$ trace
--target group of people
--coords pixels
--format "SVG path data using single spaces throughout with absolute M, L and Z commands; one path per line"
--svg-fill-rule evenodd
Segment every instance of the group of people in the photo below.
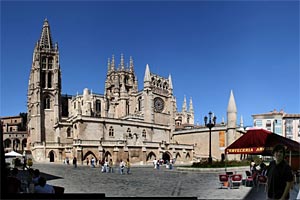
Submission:
M 99 164 L 102 173 L 114 173 L 114 164 L 112 159 L 109 159 L 109 160 L 106 158 L 102 160 L 99 160 Z M 126 168 L 126 173 L 129 174 L 131 173 L 131 164 L 128 157 L 128 159 L 125 161 L 124 162 L 121 158 L 119 165 L 119 173 L 121 174 L 125 174 L 125 170 Z M 87 165 L 91 164 L 91 167 L 94 168 L 97 162 L 94 157 L 90 160 L 89 158 L 86 158 L 86 163 Z
M 54 187 L 52 185 L 48 184 L 46 178 L 40 175 L 40 171 L 37 169 L 33 170 L 35 169 L 29 168 L 27 171 L 23 170 L 22 175 L 19 171 L 17 167 L 12 169 L 7 168 L 7 174 L 8 172 L 7 179 L 7 192 L 10 193 L 55 193 Z
M 153 161 L 153 163 L 154 169 L 158 169 L 159 171 L 160 166 L 164 164 L 164 160 L 162 159 L 156 160 L 156 157 Z M 169 160 L 171 161 L 167 160 L 166 161 L 166 168 L 168 169 L 172 169 L 173 167 L 173 165 L 175 161 L 174 159 Z

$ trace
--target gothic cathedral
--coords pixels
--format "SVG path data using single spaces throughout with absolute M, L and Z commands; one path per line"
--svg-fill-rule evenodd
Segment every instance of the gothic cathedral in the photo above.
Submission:
M 175 159 L 180 163 L 191 163 L 196 150 L 195 137 L 190 134 L 195 133 L 193 104 L 191 98 L 188 109 L 185 96 L 181 112 L 177 111 L 176 100 L 173 94 L 173 88 L 171 76 L 167 78 L 151 73 L 149 65 L 145 67 L 144 83 L 142 91 L 138 89 L 138 84 L 134 69 L 134 61 L 130 56 L 129 66 L 125 66 L 124 56 L 121 55 L 120 61 L 117 65 L 114 56 L 108 60 L 104 94 L 95 94 L 87 88 L 82 93 L 70 96 L 61 94 L 62 89 L 61 80 L 61 73 L 58 43 L 53 44 L 49 24 L 46 18 L 43 25 L 41 36 L 35 45 L 28 87 L 28 135 L 27 148 L 31 150 L 33 157 L 36 161 L 62 162 L 66 157 L 71 159 L 77 156 L 77 160 L 82 162 L 93 157 L 97 160 L 110 159 L 117 163 L 128 158 L 135 164 L 144 164 L 151 163 L 154 158 L 166 160 Z M 235 121 L 231 122 L 230 132 L 235 128 L 236 121 L 235 101 L 233 106 L 229 106 L 235 115 L 231 118 Z M 187 140 L 181 137 L 194 138 L 194 140 Z M 222 129 L 227 130 L 227 126 L 225 123 Z M 203 128 L 198 131 L 200 135 L 203 130 L 207 130 Z M 185 126 L 193 129 L 183 130 Z

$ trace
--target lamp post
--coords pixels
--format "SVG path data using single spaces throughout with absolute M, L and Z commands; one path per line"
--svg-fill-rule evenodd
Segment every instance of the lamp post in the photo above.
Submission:
M 207 114 L 209 114 L 209 117 L 205 116 L 204 119 L 205 125 L 208 129 L 209 127 L 209 154 L 208 163 L 211 164 L 212 164 L 211 146 L 211 130 L 216 124 L 216 116 L 213 116 L 212 118 L 212 113 L 211 111 Z

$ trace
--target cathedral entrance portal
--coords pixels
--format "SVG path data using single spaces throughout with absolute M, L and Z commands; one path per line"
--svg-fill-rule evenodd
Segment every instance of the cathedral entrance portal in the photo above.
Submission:
M 50 160 L 50 162 L 54 162 L 54 152 L 52 150 L 49 154 Z
M 167 161 L 170 161 L 170 156 L 168 152 L 164 152 L 162 156 L 162 158 L 165 164 Z

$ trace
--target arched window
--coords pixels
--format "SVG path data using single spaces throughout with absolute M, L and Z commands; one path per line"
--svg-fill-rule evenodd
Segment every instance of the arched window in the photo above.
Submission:
M 67 137 L 71 137 L 71 129 L 70 126 L 67 130 Z
M 114 130 L 112 126 L 109 128 L 109 136 L 112 137 L 114 136 Z
M 96 100 L 96 112 L 101 112 L 101 101 L 100 100 Z
M 51 56 L 48 60 L 48 69 L 52 69 L 53 62 L 53 58 Z
M 42 57 L 42 69 L 46 69 L 46 57 Z
M 43 70 L 41 77 L 41 87 L 44 88 L 46 87 L 46 80 L 45 82 L 46 78 L 46 74 Z
M 142 109 L 142 97 L 139 97 L 138 100 L 138 111 L 141 111 Z
M 129 138 L 132 138 L 131 129 L 129 127 L 127 130 L 127 134 Z
M 130 114 L 129 113 L 129 102 L 130 101 L 126 100 L 126 115 Z
M 146 138 L 146 130 L 144 128 L 142 132 L 142 137 L 145 138 Z
M 51 107 L 51 100 L 49 96 L 46 96 L 44 99 L 44 109 L 50 109 Z
M 48 88 L 52 88 L 52 73 L 50 72 L 48 72 L 48 82 L 47 86 Z

